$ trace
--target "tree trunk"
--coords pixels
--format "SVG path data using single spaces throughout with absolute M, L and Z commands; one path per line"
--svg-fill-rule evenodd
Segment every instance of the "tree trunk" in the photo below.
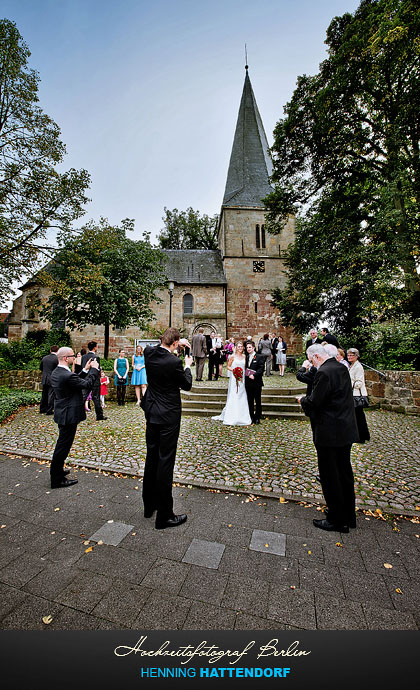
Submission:
M 105 322 L 104 329 L 104 358 L 108 360 L 109 348 L 109 322 Z

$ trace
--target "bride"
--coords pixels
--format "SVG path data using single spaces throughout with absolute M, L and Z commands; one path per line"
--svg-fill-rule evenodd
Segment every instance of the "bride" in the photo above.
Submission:
M 220 421 L 227 425 L 251 425 L 251 420 L 245 386 L 245 372 L 246 362 L 243 343 L 239 341 L 236 345 L 233 355 L 229 357 L 227 365 L 229 380 L 228 391 L 226 405 L 219 416 L 212 417 L 212 419 Z M 242 370 L 242 379 L 237 379 L 233 373 L 233 370 L 238 367 Z

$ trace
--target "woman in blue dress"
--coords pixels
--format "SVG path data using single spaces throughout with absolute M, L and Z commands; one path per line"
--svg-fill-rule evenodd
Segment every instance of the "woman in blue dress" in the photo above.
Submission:
M 116 387 L 117 393 L 117 400 L 119 406 L 124 406 L 125 400 L 126 388 L 129 382 L 128 379 L 129 365 L 128 360 L 125 356 L 125 352 L 123 349 L 119 349 L 119 357 L 114 360 L 114 373 L 115 371 L 114 383 Z
M 132 356 L 132 362 L 133 372 L 131 380 L 131 385 L 135 385 L 135 391 L 137 400 L 136 405 L 140 405 L 140 390 L 143 397 L 146 391 L 147 385 L 147 380 L 144 357 L 143 350 L 142 346 L 137 346 L 136 350 L 136 354 Z

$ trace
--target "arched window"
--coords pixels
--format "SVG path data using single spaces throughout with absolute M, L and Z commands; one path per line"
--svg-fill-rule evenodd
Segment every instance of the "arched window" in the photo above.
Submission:
M 186 314 L 192 314 L 193 312 L 193 298 L 192 294 L 188 293 L 184 295 L 183 300 L 183 313 Z
M 265 226 L 263 225 L 261 225 L 261 248 L 265 249 L 266 247 L 265 230 Z
M 259 249 L 260 249 L 260 227 L 258 223 L 256 226 L 256 248 Z

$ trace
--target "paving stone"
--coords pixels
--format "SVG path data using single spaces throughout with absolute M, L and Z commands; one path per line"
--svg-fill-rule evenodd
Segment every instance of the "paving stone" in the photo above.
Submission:
M 289 557 L 298 559 L 303 561 L 308 560 L 309 562 L 318 561 L 324 562 L 324 555 L 321 544 L 318 543 L 315 536 L 310 537 L 304 536 L 291 536 L 287 535 L 286 544 L 286 555 Z
M 220 543 L 201 540 L 199 539 L 193 539 L 187 551 L 182 559 L 183 563 L 188 563 L 208 568 L 216 569 L 218 568 L 225 549 L 225 545 Z
M 217 540 L 221 543 L 244 547 L 248 547 L 251 541 L 252 531 L 250 528 L 231 523 L 226 523 L 221 525 L 217 535 Z M 231 518 L 236 522 L 236 517 Z
M 246 611 L 257 616 L 263 617 L 267 614 L 268 597 L 270 586 L 268 582 L 265 582 L 240 575 L 230 575 L 222 601 L 220 606 L 240 611 Z
M 26 583 L 23 588 L 26 592 L 52 600 L 73 581 L 80 572 L 76 567 L 67 565 L 67 563 L 60 562 L 58 563 L 47 563 L 41 572 Z
M 0 570 L 0 581 L 7 584 L 17 587 L 21 587 L 43 570 L 47 564 L 41 560 L 39 556 L 33 555 L 28 553 L 24 553 L 13 560 L 6 566 Z
M 240 630 L 282 630 L 289 629 L 291 628 L 275 621 L 266 619 L 240 612 L 237 615 L 235 621 L 235 629 Z
M 43 617 L 50 616 L 54 619 L 59 613 L 62 608 L 59 604 L 40 598 L 31 595 L 27 595 L 22 603 L 12 610 L 8 615 L 4 617 L 1 623 L 1 627 L 5 630 L 9 629 L 24 630 L 45 630 L 49 626 L 42 621 Z
M 281 588 L 271 585 L 268 604 L 268 618 L 273 619 L 282 623 L 291 625 L 305 629 L 316 629 L 316 619 L 313 593 L 296 588 L 295 590 Z
M 378 607 L 367 604 L 362 604 L 369 630 L 417 630 L 418 627 L 412 613 L 392 610 Z
M 182 596 L 188 599 L 197 599 L 212 604 L 220 605 L 226 586 L 228 580 L 228 576 L 218 572 L 209 569 L 196 566 L 191 566 L 190 570 L 179 593 Z
M 158 559 L 149 570 L 142 581 L 141 585 L 147 587 L 172 594 L 178 594 L 189 572 L 190 567 L 182 563 L 178 563 L 172 560 L 164 559 Z
M 386 578 L 386 584 L 393 604 L 396 609 L 400 611 L 408 611 L 414 613 L 420 611 L 420 583 L 416 580 L 409 581 L 400 579 Z M 398 588 L 402 593 L 397 592 Z
M 121 522 L 106 522 L 101 528 L 88 538 L 91 541 L 102 542 L 108 545 L 117 546 L 128 533 L 133 530 L 133 525 L 129 525 Z
M 370 603 L 374 602 L 387 608 L 392 608 L 392 603 L 385 583 L 381 576 L 372 573 L 368 573 L 340 568 L 345 594 L 347 598 L 354 601 L 358 601 L 366 603 Z
M 118 629 L 119 625 L 115 623 L 111 623 L 95 616 L 68 607 L 62 606 L 60 611 L 54 618 L 51 624 L 46 628 L 49 630 L 87 630 L 110 629 Z
M 232 630 L 234 626 L 236 614 L 232 611 L 200 602 L 194 602 L 191 606 L 185 622 L 183 626 L 183 630 Z
M 291 559 L 270 554 L 253 551 L 246 549 L 227 546 L 223 556 L 219 567 L 219 571 L 234 574 L 238 572 L 246 573 L 248 577 L 255 579 L 259 579 L 279 584 L 294 585 L 298 584 L 298 575 L 297 560 Z
M 108 591 L 112 584 L 112 579 L 96 573 L 91 573 L 83 571 L 79 573 L 65 589 L 53 599 L 58 602 L 65 605 L 85 612 L 90 613 Z
M 138 584 L 142 581 L 152 564 L 156 559 L 153 553 L 139 556 L 136 553 L 116 547 L 104 545 L 94 547 L 93 551 L 83 555 L 77 563 L 78 567 L 83 570 L 87 570 L 101 573 L 113 578 L 117 577 Z
M 409 577 L 407 570 L 400 555 L 387 549 L 373 548 L 367 549 L 361 548 L 361 555 L 367 571 L 379 574 L 385 577 L 400 577 L 406 579 Z M 386 569 L 384 564 L 392 565 L 392 568 Z
M 348 543 L 341 542 L 341 538 L 338 538 L 335 544 L 323 544 L 322 548 L 324 555 L 325 564 L 343 567 L 363 572 L 366 570 L 364 561 L 358 549 L 348 545 Z M 342 544 L 342 546 L 337 546 L 337 544 Z
M 358 630 L 367 629 L 367 625 L 361 604 L 357 602 L 331 596 L 327 595 L 328 589 L 326 588 L 324 594 L 317 594 L 315 598 L 316 604 L 316 612 L 317 626 L 319 629 L 338 630 Z
M 134 630 L 167 630 L 182 629 L 192 602 L 185 598 L 155 591 L 150 596 L 137 617 L 132 626 Z
M 8 614 L 25 600 L 28 595 L 19 589 L 0 583 L 0 620 Z
M 280 556 L 284 556 L 286 549 L 286 535 L 284 534 L 259 530 L 253 530 L 250 545 L 249 547 L 251 550 L 274 554 Z
M 124 626 L 130 628 L 151 593 L 152 590 L 144 586 L 135 585 L 126 581 L 116 579 L 112 581 L 111 587 L 105 595 L 93 610 L 92 615 L 104 618 Z
M 326 593 L 340 597 L 344 595 L 344 591 L 340 571 L 337 567 L 320 563 L 309 563 L 305 562 L 299 562 L 299 580 L 300 588 L 306 590 L 321 594 Z

